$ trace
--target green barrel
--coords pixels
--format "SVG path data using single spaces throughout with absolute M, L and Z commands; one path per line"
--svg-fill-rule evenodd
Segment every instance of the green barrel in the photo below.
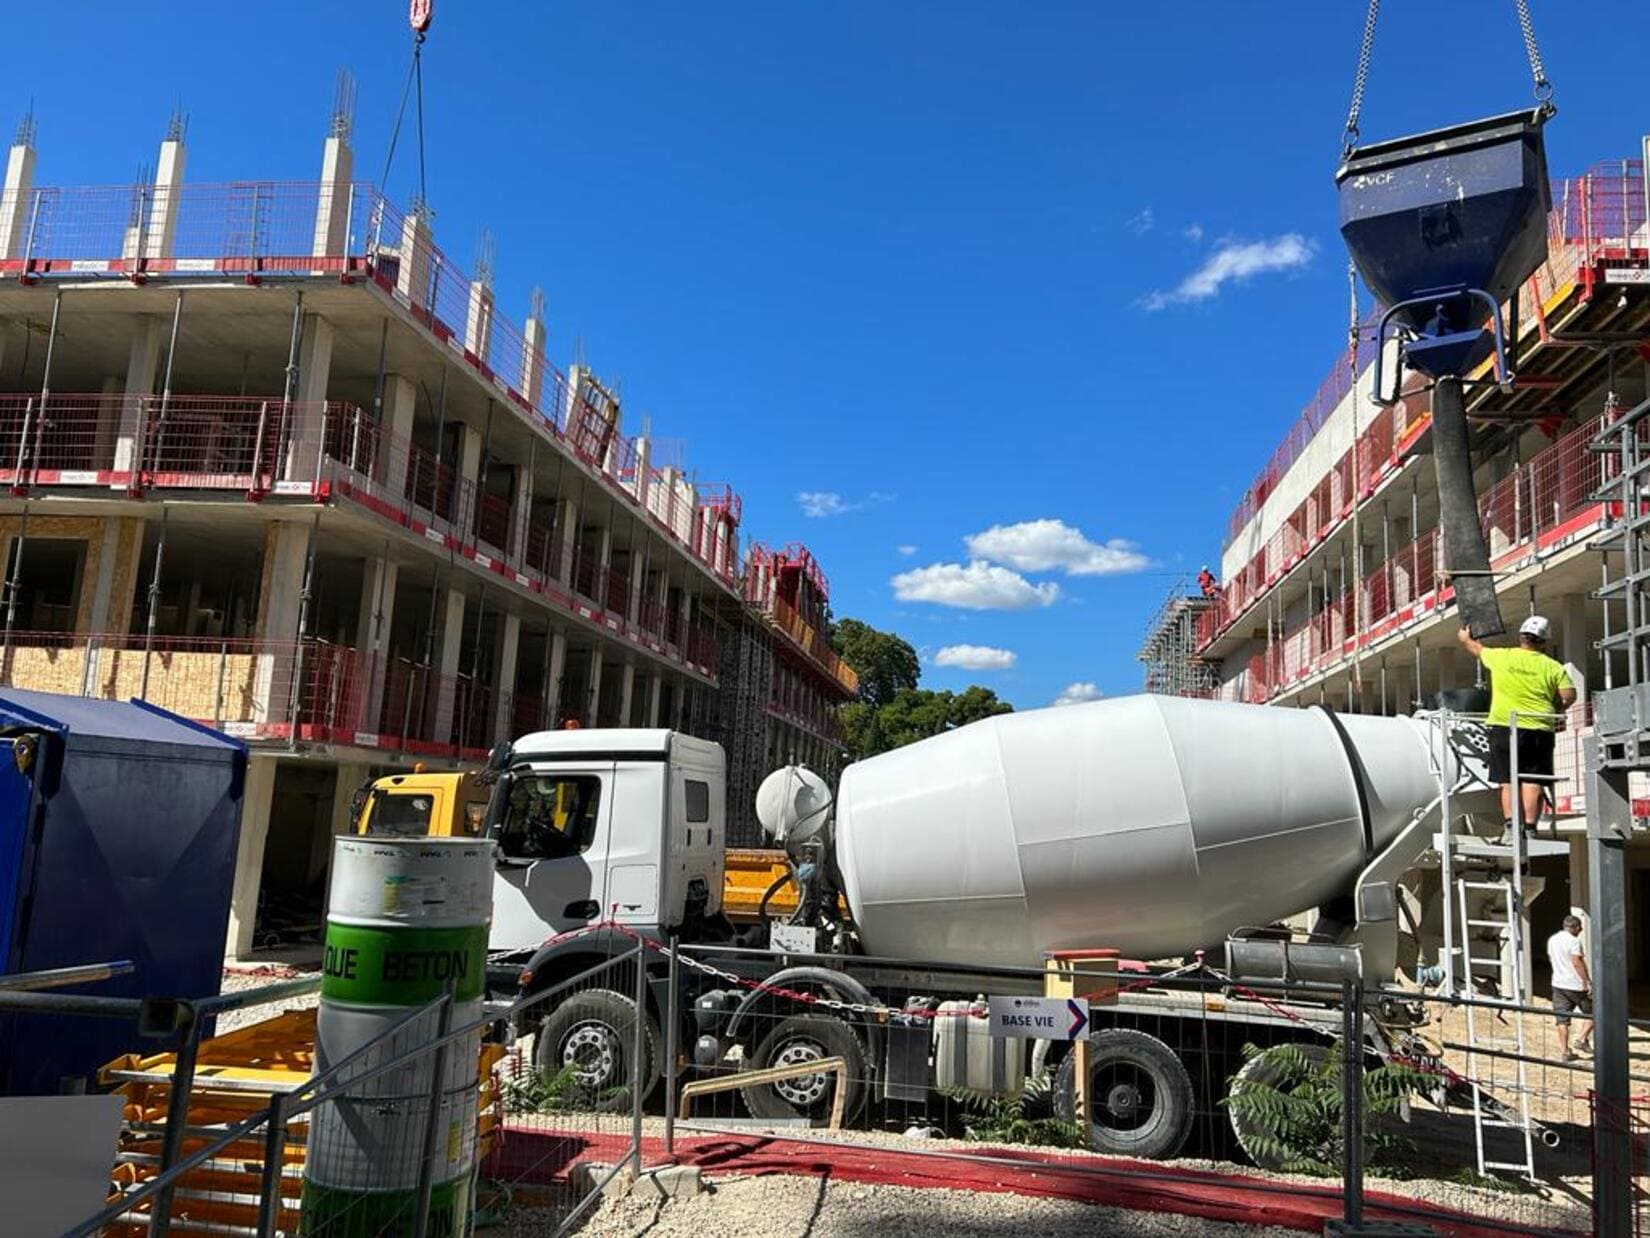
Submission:
M 365 1048 L 367 1052 L 346 1079 L 438 1037 L 439 1010 L 425 1013 L 387 1035 L 393 1025 L 453 986 L 452 1027 L 473 1023 L 481 1016 L 493 871 L 493 844 L 487 840 L 344 837 L 336 840 L 327 923 L 324 976 L 317 1020 L 317 1073 Z M 411 1233 L 432 1089 L 440 1096 L 429 1238 L 462 1238 L 468 1231 L 476 1146 L 479 1032 L 450 1044 L 442 1079 L 436 1085 L 433 1051 L 366 1081 L 311 1112 L 306 1153 L 301 1232 L 327 1238 L 360 1238 Z

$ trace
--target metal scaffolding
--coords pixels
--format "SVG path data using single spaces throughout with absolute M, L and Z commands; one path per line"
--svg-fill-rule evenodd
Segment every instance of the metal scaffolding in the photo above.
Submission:
M 1145 665 L 1144 691 L 1158 694 L 1195 697 L 1214 697 L 1219 685 L 1217 665 L 1197 656 L 1197 618 L 1213 604 L 1213 599 L 1190 593 L 1187 578 L 1182 576 L 1175 583 L 1147 628 L 1145 640 L 1137 656 Z
M 1650 480 L 1650 399 L 1616 417 L 1612 391 L 1604 428 L 1591 444 L 1605 458 L 1604 482 L 1596 498 L 1615 504 L 1613 526 L 1594 544 L 1601 552 L 1603 582 L 1596 596 L 1603 602 L 1605 687 L 1592 698 L 1596 734 L 1586 742 L 1586 806 L 1590 917 L 1588 955 L 1595 995 L 1594 1123 L 1595 1233 L 1612 1236 L 1633 1233 L 1631 1112 L 1634 1101 L 1629 1088 L 1626 848 L 1635 831 L 1630 780 L 1634 773 L 1650 770 L 1650 505 L 1644 500 Z
M 742 615 L 737 632 L 725 632 L 720 643 L 720 738 L 727 757 L 726 807 L 728 846 L 762 846 L 762 832 L 755 816 L 756 790 L 768 772 L 765 710 L 774 671 L 771 638 L 760 615 L 748 606 Z

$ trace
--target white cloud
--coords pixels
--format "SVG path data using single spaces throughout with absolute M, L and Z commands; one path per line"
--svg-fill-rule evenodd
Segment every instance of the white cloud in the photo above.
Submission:
M 1155 223 L 1154 214 L 1152 208 L 1146 207 L 1126 221 L 1125 225 L 1135 236 L 1141 236 L 1153 229 Z
M 1183 231 L 1184 237 L 1189 241 L 1195 244 L 1201 242 L 1205 234 L 1204 229 L 1201 224 L 1195 222 L 1187 226 Z
M 939 563 L 898 574 L 890 580 L 898 601 L 918 601 L 973 610 L 1022 610 L 1052 605 L 1060 595 L 1059 586 L 1053 583 L 1033 584 L 1014 571 L 976 559 L 967 564 Z
M 1151 565 L 1151 560 L 1126 539 L 1115 538 L 1102 543 L 1091 541 L 1077 528 L 1057 519 L 1044 518 L 1007 525 L 997 525 L 965 539 L 970 556 L 997 562 L 1026 572 L 1039 572 L 1059 569 L 1074 575 L 1107 575 L 1141 571 Z
M 1289 233 L 1271 239 L 1245 243 L 1226 241 L 1172 291 L 1151 293 L 1141 301 L 1146 310 L 1157 311 L 1174 304 L 1202 301 L 1217 296 L 1225 283 L 1242 281 L 1259 274 L 1297 269 L 1307 264 L 1315 253 L 1315 243 L 1298 233 Z
M 1066 706 L 1090 702 L 1102 699 L 1103 694 L 1094 683 L 1085 681 L 1069 683 L 1052 702 L 1052 706 Z
M 901 556 L 908 557 L 914 555 L 918 549 L 917 545 L 908 544 L 904 544 L 897 547 L 897 551 Z
M 1017 654 L 1010 650 L 986 646 L 960 644 L 940 648 L 932 658 L 934 666 L 953 667 L 977 671 L 1003 671 L 1013 668 L 1017 661 Z
M 850 500 L 838 492 L 822 491 L 797 492 L 796 499 L 804 516 L 811 518 L 825 518 L 849 513 L 868 507 L 892 501 L 895 496 L 887 493 L 873 492 L 858 500 Z
M 812 518 L 821 518 L 841 514 L 851 509 L 841 495 L 835 492 L 819 492 L 806 491 L 797 493 L 796 498 L 804 516 Z

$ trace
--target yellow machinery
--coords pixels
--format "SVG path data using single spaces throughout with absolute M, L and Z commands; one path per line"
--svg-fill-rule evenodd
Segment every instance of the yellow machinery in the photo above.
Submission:
M 201 1042 L 181 1155 L 193 1154 L 216 1136 L 216 1129 L 238 1123 L 267 1108 L 272 1095 L 297 1091 L 310 1079 L 313 1068 L 316 1011 L 312 1008 L 282 1012 L 258 1023 Z M 157 1172 L 175 1062 L 175 1054 L 123 1055 L 102 1068 L 99 1081 L 125 1098 L 123 1134 L 112 1182 L 123 1188 L 145 1181 Z M 175 1225 L 235 1232 L 255 1228 L 264 1151 L 262 1132 L 255 1132 L 181 1178 L 173 1195 L 172 1214 Z M 478 1159 L 486 1155 L 503 1112 L 494 1068 L 506 1052 L 503 1045 L 483 1043 L 479 1059 L 480 1107 Z M 307 1122 L 299 1118 L 289 1132 L 282 1178 L 281 1232 L 297 1232 L 297 1198 L 301 1192 Z M 110 1233 L 138 1235 L 147 1231 L 147 1216 L 111 1228 Z

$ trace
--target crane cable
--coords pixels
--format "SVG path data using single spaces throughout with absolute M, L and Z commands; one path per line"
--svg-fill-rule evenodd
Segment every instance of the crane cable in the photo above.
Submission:
M 427 197 L 424 112 L 423 103 L 421 55 L 431 17 L 431 5 L 413 0 L 410 19 L 413 33 L 412 55 L 389 145 L 383 174 L 380 181 L 381 190 L 387 193 L 389 177 L 410 94 L 415 96 L 419 176 L 418 209 L 427 209 Z
M 1381 0 L 1369 0 L 1356 69 L 1343 146 L 1343 156 L 1349 156 L 1357 146 L 1360 135 L 1358 127 L 1371 59 Z M 1552 103 L 1553 87 L 1546 75 L 1527 0 L 1514 0 L 1514 6 L 1532 77 L 1534 96 L 1544 113 L 1554 111 Z

